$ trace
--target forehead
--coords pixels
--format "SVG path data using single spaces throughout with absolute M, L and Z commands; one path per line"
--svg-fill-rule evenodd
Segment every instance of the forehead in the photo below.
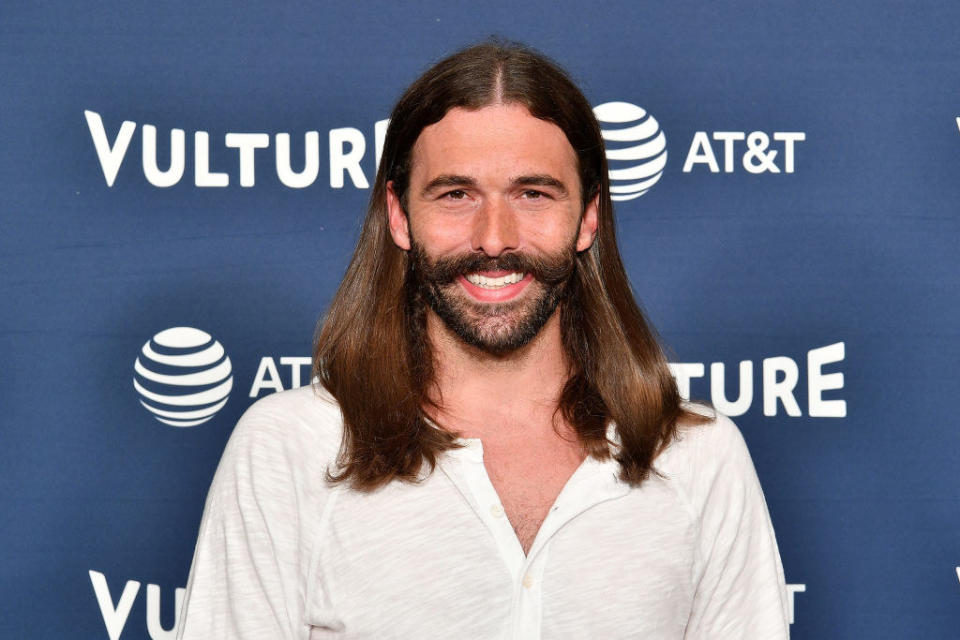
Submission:
M 453 108 L 439 121 L 423 129 L 412 150 L 411 181 L 428 180 L 440 174 L 468 175 L 479 179 L 494 178 L 500 173 L 514 177 L 521 175 L 548 174 L 566 180 L 577 180 L 577 159 L 573 149 L 562 130 L 555 124 L 532 116 L 525 106 L 517 104 L 496 104 L 477 109 Z

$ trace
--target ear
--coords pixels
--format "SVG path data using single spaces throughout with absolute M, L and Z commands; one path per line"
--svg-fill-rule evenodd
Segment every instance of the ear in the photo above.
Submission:
M 594 241 L 598 226 L 599 191 L 585 206 L 581 221 L 576 244 L 576 251 L 581 252 L 590 248 Z
M 394 189 L 393 181 L 388 181 L 386 185 L 386 198 L 389 226 L 391 235 L 394 242 L 398 247 L 404 250 L 410 250 L 411 246 L 409 228 L 409 221 L 398 196 Z

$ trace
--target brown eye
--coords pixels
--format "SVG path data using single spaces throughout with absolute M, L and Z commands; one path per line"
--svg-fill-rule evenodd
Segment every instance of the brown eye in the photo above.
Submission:
M 522 198 L 529 201 L 544 201 L 553 199 L 549 193 L 540 190 L 532 189 L 526 189 L 521 194 Z

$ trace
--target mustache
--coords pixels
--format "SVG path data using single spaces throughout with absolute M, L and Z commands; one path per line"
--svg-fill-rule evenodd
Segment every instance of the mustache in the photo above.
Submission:
M 419 274 L 422 279 L 436 285 L 446 285 L 452 283 L 458 276 L 482 271 L 502 271 L 528 273 L 541 282 L 549 285 L 558 284 L 568 279 L 575 269 L 575 254 L 572 250 L 553 254 L 532 255 L 519 252 L 512 252 L 493 257 L 480 253 L 470 253 L 447 257 L 431 261 L 420 246 L 414 243 L 411 248 L 410 265 Z

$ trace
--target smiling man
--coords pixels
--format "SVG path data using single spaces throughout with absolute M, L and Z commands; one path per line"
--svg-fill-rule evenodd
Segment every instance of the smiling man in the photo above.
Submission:
M 490 354 L 507 354 L 528 344 L 554 314 L 574 267 L 576 253 L 590 248 L 597 226 L 597 201 L 593 196 L 585 207 L 581 199 L 576 156 L 562 131 L 552 123 L 532 117 L 524 105 L 500 103 L 476 109 L 452 108 L 441 121 L 424 128 L 414 147 L 408 192 L 402 203 L 392 181 L 387 183 L 387 200 L 392 238 L 397 246 L 409 252 L 411 266 L 436 318 L 443 319 L 446 327 L 435 321 L 431 332 L 438 335 L 448 329 L 467 344 Z M 418 213 L 409 218 L 407 209 Z
M 682 403 L 660 348 L 635 302 L 618 252 L 602 137 L 588 103 L 568 77 L 549 60 L 521 46 L 486 44 L 463 50 L 432 67 L 408 89 L 393 111 L 370 207 L 350 266 L 319 332 L 315 352 L 316 384 L 261 400 L 245 414 L 232 435 L 209 494 L 178 632 L 181 638 L 548 638 L 776 639 L 788 637 L 783 573 L 764 499 L 742 437 L 730 421 L 702 407 Z

